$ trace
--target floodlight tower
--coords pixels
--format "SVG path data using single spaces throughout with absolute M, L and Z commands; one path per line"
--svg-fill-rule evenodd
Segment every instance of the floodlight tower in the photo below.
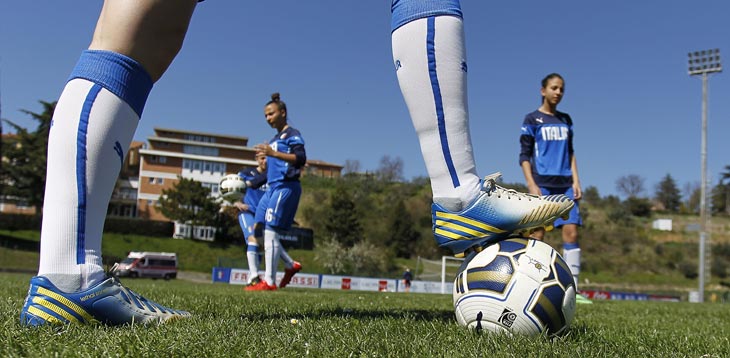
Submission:
M 690 76 L 702 75 L 702 124 L 701 147 L 701 183 L 700 216 L 699 259 L 699 270 L 698 274 L 699 278 L 699 302 L 704 302 L 705 274 L 705 247 L 707 235 L 708 218 L 707 209 L 707 91 L 708 75 L 711 73 L 717 73 L 722 72 L 722 68 L 719 49 L 711 49 L 688 53 L 688 72 Z

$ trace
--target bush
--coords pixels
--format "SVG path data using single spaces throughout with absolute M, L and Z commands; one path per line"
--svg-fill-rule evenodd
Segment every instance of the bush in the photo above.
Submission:
M 174 223 L 165 221 L 155 221 L 139 219 L 123 218 L 107 218 L 105 222 L 104 232 L 124 234 L 134 234 L 138 235 L 169 238 L 173 236 L 174 232 Z
M 0 217 L 0 228 L 13 231 L 20 230 L 40 230 L 41 227 L 42 217 L 38 215 L 12 214 L 2 214 Z

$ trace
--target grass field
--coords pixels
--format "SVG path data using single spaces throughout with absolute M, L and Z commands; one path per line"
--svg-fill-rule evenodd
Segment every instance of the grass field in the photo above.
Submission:
M 169 306 L 189 310 L 195 315 L 191 318 L 159 326 L 75 326 L 28 328 L 19 326 L 18 317 L 31 275 L 0 273 L 0 357 L 95 356 L 180 357 L 531 357 L 730 357 L 730 312 L 726 305 L 655 302 L 597 301 L 592 305 L 579 305 L 573 327 L 563 337 L 511 338 L 489 334 L 477 334 L 458 326 L 455 322 L 450 295 L 388 293 L 301 289 L 287 289 L 274 292 L 243 292 L 240 286 L 190 282 L 182 280 L 126 280 L 125 284 L 147 297 Z

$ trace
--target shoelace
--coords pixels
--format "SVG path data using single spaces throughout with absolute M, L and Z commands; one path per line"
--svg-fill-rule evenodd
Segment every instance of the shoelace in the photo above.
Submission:
M 494 193 L 496 193 L 497 197 L 501 198 L 502 194 L 506 196 L 508 200 L 513 196 L 520 200 L 524 198 L 530 201 L 534 198 L 537 198 L 537 196 L 530 194 L 520 193 L 513 189 L 508 189 L 497 185 L 496 181 L 503 175 L 499 172 L 489 175 L 484 178 L 483 190 L 490 196 Z

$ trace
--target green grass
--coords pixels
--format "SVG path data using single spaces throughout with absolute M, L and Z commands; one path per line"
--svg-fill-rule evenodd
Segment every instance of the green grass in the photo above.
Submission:
M 126 280 L 125 284 L 138 292 L 163 304 L 191 311 L 194 317 L 160 326 L 75 326 L 28 328 L 19 326 L 18 318 L 30 275 L 2 273 L 0 279 L 0 357 L 92 356 L 271 357 L 618 357 L 730 357 L 730 312 L 727 305 L 653 302 L 597 301 L 592 305 L 579 305 L 573 327 L 563 337 L 510 338 L 489 334 L 477 334 L 456 325 L 450 295 L 388 293 L 303 289 L 289 289 L 272 292 L 243 292 L 239 286 L 193 283 L 181 280 Z M 290 324 L 292 318 L 298 319 L 300 324 Z

